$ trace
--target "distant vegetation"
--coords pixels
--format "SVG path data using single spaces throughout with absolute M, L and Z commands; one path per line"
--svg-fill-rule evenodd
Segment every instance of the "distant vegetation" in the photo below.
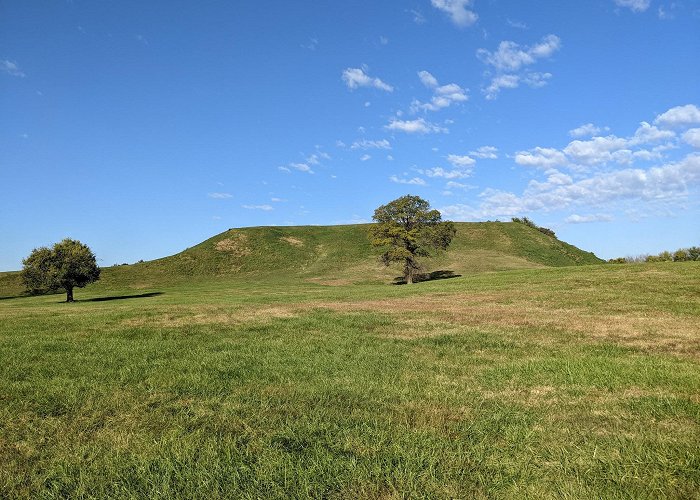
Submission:
M 533 221 L 526 217 L 520 218 L 514 217 L 510 220 L 515 223 L 519 223 L 533 228 L 551 237 L 556 238 L 555 232 L 548 228 L 541 226 L 536 225 Z
M 611 259 L 607 262 L 616 264 L 633 263 L 677 262 L 700 261 L 700 247 L 694 246 L 689 248 L 682 248 L 673 252 L 665 251 L 655 255 L 644 255 L 621 257 Z

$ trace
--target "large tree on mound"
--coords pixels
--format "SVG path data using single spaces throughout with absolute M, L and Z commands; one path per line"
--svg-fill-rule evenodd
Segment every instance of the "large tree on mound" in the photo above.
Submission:
M 99 279 L 100 270 L 97 265 L 95 256 L 88 246 L 79 241 L 66 238 L 58 243 L 54 244 L 52 248 L 42 247 L 34 249 L 28 257 L 23 260 L 22 280 L 27 289 L 33 293 L 41 293 L 63 289 L 67 292 L 66 302 L 74 302 L 73 289 L 77 287 L 81 288 Z
M 431 208 L 428 202 L 417 196 L 406 195 L 376 209 L 372 219 L 377 223 L 370 228 L 369 236 L 372 246 L 383 248 L 382 260 L 386 266 L 395 261 L 403 264 L 405 281 L 409 284 L 413 283 L 416 275 L 420 268 L 418 257 L 428 257 L 438 250 L 446 250 L 456 232 L 454 225 L 451 221 L 443 221 L 440 212 Z

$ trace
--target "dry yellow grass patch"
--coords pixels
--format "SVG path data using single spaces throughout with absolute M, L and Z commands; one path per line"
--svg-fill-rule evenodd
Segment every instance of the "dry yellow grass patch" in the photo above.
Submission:
M 304 244 L 303 240 L 290 236 L 287 236 L 278 238 L 282 241 L 287 243 L 292 246 L 298 247 L 302 247 L 305 245 Z
M 309 282 L 327 286 L 339 286 L 350 285 L 354 283 L 354 281 L 349 279 L 335 278 L 326 279 L 322 278 L 310 278 L 305 281 Z
M 604 313 L 597 314 L 589 309 L 581 308 L 556 309 L 542 306 L 530 301 L 511 302 L 512 297 L 496 294 L 456 294 L 447 296 L 430 296 L 347 302 L 335 302 L 317 303 L 315 306 L 340 311 L 357 311 L 368 310 L 400 316 L 399 321 L 406 324 L 405 328 L 391 335 L 403 338 L 421 337 L 446 334 L 445 329 L 432 321 L 436 320 L 453 325 L 466 325 L 474 327 L 491 327 L 513 329 L 534 329 L 566 331 L 581 335 L 585 339 L 604 339 L 647 350 L 658 350 L 700 357 L 700 328 L 694 318 L 653 312 L 643 313 L 638 312 L 612 315 Z M 418 320 L 411 316 L 417 313 L 422 317 Z
M 226 252 L 238 257 L 242 257 L 251 253 L 251 250 L 248 245 L 248 237 L 246 234 L 236 233 L 225 239 L 219 241 L 215 244 L 215 248 L 217 251 Z
M 124 325 L 135 326 L 181 327 L 192 325 L 232 325 L 281 318 L 290 318 L 297 317 L 298 313 L 289 308 L 281 307 L 269 307 L 228 309 L 214 306 L 206 307 L 199 306 L 195 308 L 179 308 L 148 317 L 130 318 L 124 321 Z

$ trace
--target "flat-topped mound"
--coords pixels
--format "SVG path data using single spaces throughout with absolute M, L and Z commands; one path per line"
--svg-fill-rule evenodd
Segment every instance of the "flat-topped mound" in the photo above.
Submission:
M 257 280 L 297 279 L 327 284 L 344 284 L 365 282 L 390 282 L 401 274 L 399 266 L 386 268 L 378 261 L 378 252 L 371 247 L 367 238 L 368 224 L 332 226 L 283 226 L 238 228 L 226 231 L 172 256 L 133 265 L 107 268 L 103 270 L 102 286 L 122 286 L 145 288 L 189 280 L 230 279 Z M 456 223 L 457 233 L 448 251 L 434 258 L 423 260 L 427 273 L 434 272 L 433 276 L 447 276 L 479 272 L 552 266 L 566 266 L 602 263 L 596 256 L 522 224 L 514 223 L 486 222 L 482 223 Z

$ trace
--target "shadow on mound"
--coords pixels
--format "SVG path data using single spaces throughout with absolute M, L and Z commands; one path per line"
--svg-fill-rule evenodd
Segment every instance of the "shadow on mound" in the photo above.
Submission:
M 440 270 L 427 273 L 419 274 L 414 277 L 414 283 L 437 280 L 456 278 L 463 276 L 459 274 L 455 274 L 455 272 L 450 270 Z M 407 283 L 402 275 L 398 277 L 394 278 L 393 285 L 404 285 Z
M 133 299 L 140 298 L 144 298 L 158 296 L 163 294 L 163 292 L 151 292 L 147 293 L 139 294 L 105 297 L 102 297 L 80 300 L 80 302 L 97 302 L 117 300 Z

